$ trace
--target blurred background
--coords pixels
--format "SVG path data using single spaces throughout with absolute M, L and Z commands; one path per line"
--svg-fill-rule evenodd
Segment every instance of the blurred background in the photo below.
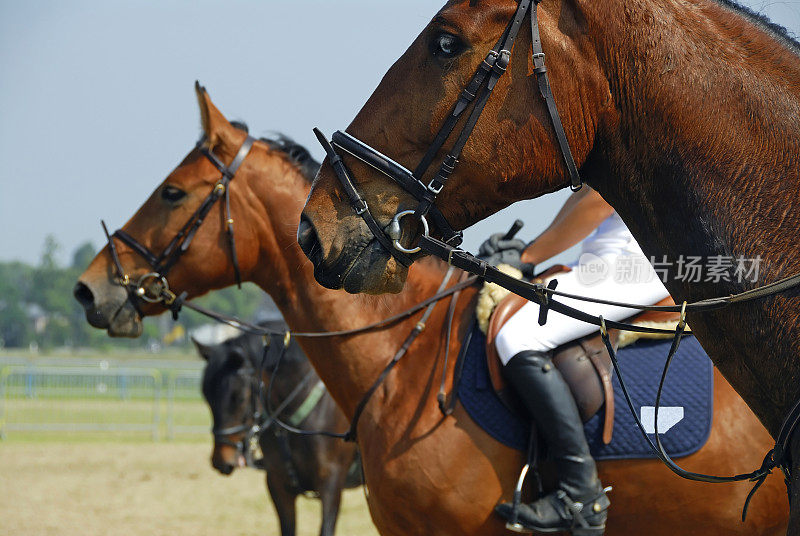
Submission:
M 266 519 L 261 475 L 253 471 L 224 480 L 213 474 L 207 462 L 209 416 L 197 388 L 202 364 L 192 350 L 187 333 L 216 337 L 202 318 L 186 313 L 177 324 L 166 315 L 146 321 L 145 336 L 134 341 L 110 340 L 104 332 L 91 329 L 71 295 L 72 285 L 104 241 L 99 221 L 103 217 L 112 229 L 119 227 L 192 147 L 201 132 L 193 85 L 199 79 L 227 118 L 246 121 L 256 136 L 281 132 L 306 145 L 318 159 L 323 155 L 310 130 L 316 125 L 327 133 L 347 126 L 387 70 L 439 8 L 442 0 L 383 2 L 371 0 L 245 0 L 31 1 L 0 0 L 0 347 L 0 497 L 0 532 L 34 534 L 102 534 L 115 522 L 157 535 L 192 530 L 194 534 L 257 533 L 275 526 Z M 568 194 L 564 191 L 514 206 L 466 231 L 465 247 L 474 251 L 488 234 L 507 229 L 517 217 L 527 222 L 520 236 L 530 241 L 552 218 Z M 277 315 L 272 301 L 251 285 L 243 293 L 230 289 L 202 298 L 205 306 L 258 321 Z M 800 1 L 742 1 L 797 35 L 800 31 Z M 343 534 L 370 534 L 369 519 L 358 491 L 346 498 Z M 316 515 L 300 531 L 304 534 L 316 533 Z M 142 502 L 149 494 L 161 498 L 153 503 Z M 229 508 L 213 508 L 224 497 Z M 96 512 L 91 519 L 82 514 L 87 507 Z

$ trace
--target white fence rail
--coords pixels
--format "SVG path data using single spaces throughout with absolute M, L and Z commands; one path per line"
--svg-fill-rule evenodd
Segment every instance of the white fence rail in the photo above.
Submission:
M 152 362 L 133 367 L 127 364 L 98 360 L 64 366 L 47 363 L 18 363 L 0 365 L 0 440 L 16 434 L 56 433 L 60 434 L 97 432 L 132 435 L 148 435 L 154 441 L 185 435 L 209 434 L 210 418 L 200 393 L 201 370 L 197 367 L 165 362 Z

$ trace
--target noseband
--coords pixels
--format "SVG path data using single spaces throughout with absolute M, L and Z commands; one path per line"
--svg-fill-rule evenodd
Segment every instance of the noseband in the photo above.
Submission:
M 422 159 L 413 172 L 348 133 L 338 131 L 334 133 L 330 142 L 318 129 L 313 130 L 325 150 L 329 161 L 354 210 L 366 223 L 377 240 L 401 263 L 408 265 L 414 261 L 408 256 L 420 251 L 420 247 L 407 248 L 401 245 L 401 222 L 404 217 L 412 216 L 421 222 L 423 235 L 428 235 L 428 216 L 446 244 L 456 247 L 462 242 L 462 231 L 455 231 L 435 205 L 435 201 L 455 169 L 462 151 L 499 79 L 505 74 L 509 64 L 514 43 L 526 16 L 529 15 L 532 35 L 532 57 L 541 95 L 545 103 L 570 179 L 570 186 L 573 191 L 580 189 L 582 182 L 571 152 L 548 80 L 540 38 L 537 11 L 539 0 L 519 0 L 516 11 L 496 45 L 490 51 L 460 95 Z M 350 172 L 337 150 L 345 152 L 395 181 L 419 203 L 415 210 L 403 210 L 397 213 L 385 229 L 379 225 L 353 183 Z M 474 105 L 452 147 L 442 161 L 435 177 L 426 184 L 423 178 L 465 112 L 474 101 Z
M 258 467 L 262 460 L 255 457 L 259 447 L 258 443 L 265 418 L 260 402 L 261 398 L 261 381 L 256 377 L 254 369 L 245 369 L 237 373 L 248 376 L 250 388 L 251 411 L 244 416 L 242 424 L 221 428 L 214 426 L 211 430 L 215 443 L 229 446 L 234 448 L 244 457 L 247 467 Z M 230 437 L 241 433 L 245 434 L 241 440 L 235 441 Z
M 251 150 L 255 139 L 248 135 L 231 163 L 226 166 L 205 143 L 205 135 L 197 144 L 197 148 L 222 174 L 206 198 L 161 253 L 157 255 L 126 232 L 120 229 L 110 235 L 103 221 L 102 225 L 109 245 L 109 251 L 115 266 L 117 282 L 127 290 L 129 295 L 149 303 L 163 303 L 172 310 L 173 316 L 177 316 L 185 293 L 178 297 L 169 287 L 167 275 L 170 270 L 188 249 L 196 233 L 217 201 L 224 198 L 226 217 L 226 231 L 237 285 L 241 288 L 241 275 L 237 255 L 234 231 L 234 221 L 231 216 L 229 186 L 239 168 Z M 125 272 L 119 259 L 114 238 L 127 245 L 150 265 L 152 271 L 143 275 L 135 283 Z

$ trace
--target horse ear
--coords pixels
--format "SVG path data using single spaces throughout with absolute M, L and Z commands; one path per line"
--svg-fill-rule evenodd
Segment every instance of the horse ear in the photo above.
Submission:
M 195 84 L 195 89 L 200 110 L 201 122 L 202 127 L 210 146 L 213 147 L 219 143 L 222 135 L 226 130 L 233 129 L 232 125 L 228 121 L 213 103 L 206 89 L 196 81 Z
M 191 341 L 195 346 L 198 352 L 203 359 L 207 361 L 209 360 L 209 347 L 203 344 L 198 341 L 193 337 L 191 337 Z

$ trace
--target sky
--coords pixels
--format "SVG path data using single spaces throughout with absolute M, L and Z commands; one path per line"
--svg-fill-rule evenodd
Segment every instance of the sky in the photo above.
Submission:
M 58 258 L 67 264 L 74 249 L 87 241 L 102 245 L 101 217 L 113 228 L 121 226 L 192 147 L 199 134 L 199 119 L 193 87 L 195 79 L 205 85 L 217 106 L 230 119 L 246 120 L 255 135 L 283 132 L 310 148 L 318 159 L 323 155 L 310 130 L 318 125 L 326 134 L 347 126 L 388 69 L 442 5 L 443 0 L 233 0 L 47 1 L 0 0 L 0 261 L 19 260 L 34 263 L 40 258 L 46 236 L 51 233 L 61 245 Z M 489 233 L 507 229 L 516 217 L 527 222 L 519 236 L 529 241 L 548 224 L 569 193 L 565 191 L 520 203 L 467 230 L 465 247 L 474 251 Z M 773 2 L 747 0 L 743 2 L 800 35 L 800 0 Z

